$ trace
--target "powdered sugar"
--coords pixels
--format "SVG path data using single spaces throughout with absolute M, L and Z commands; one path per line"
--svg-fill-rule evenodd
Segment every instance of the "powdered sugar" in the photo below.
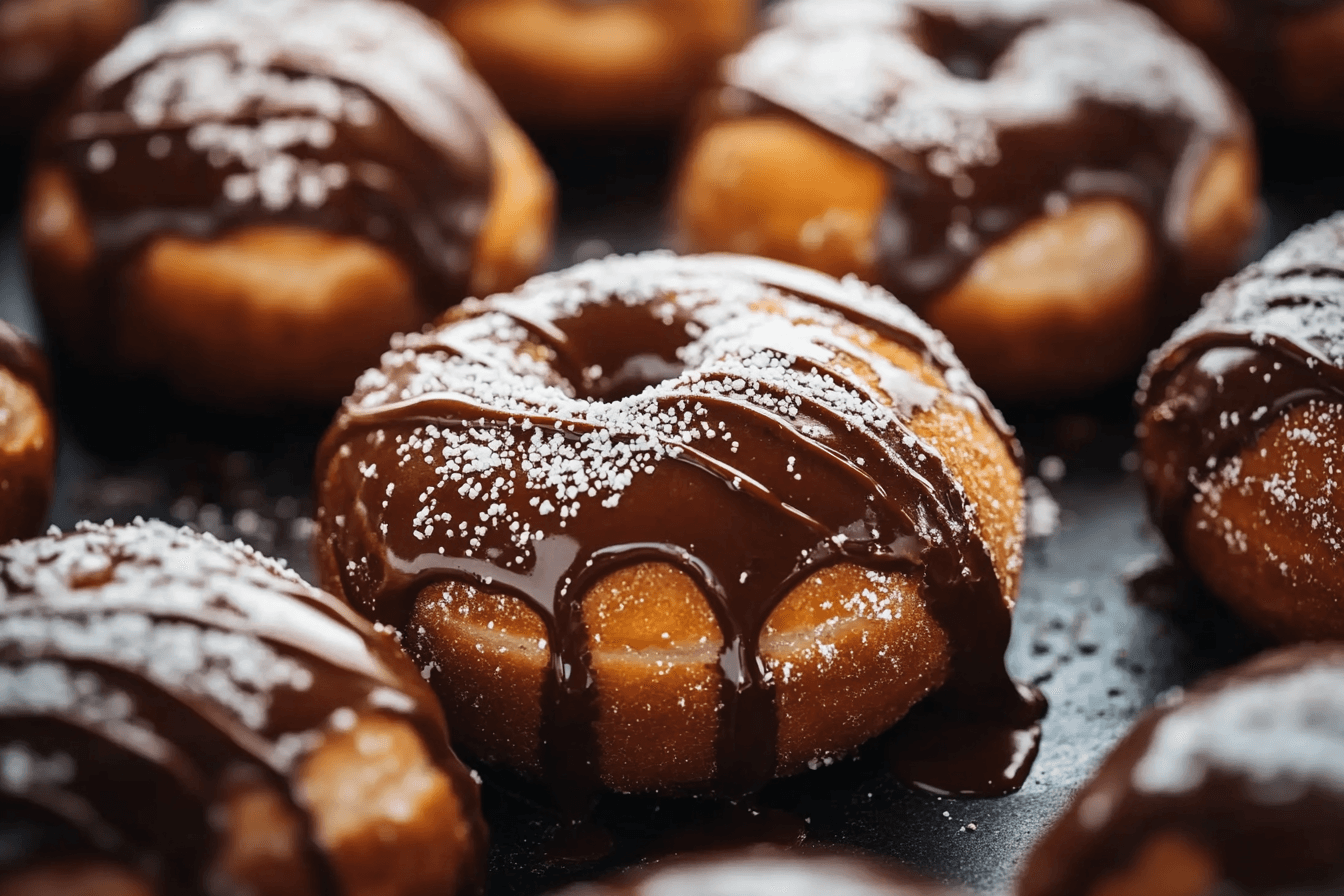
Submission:
M 1270 806 L 1297 800 L 1306 786 L 1321 787 L 1344 794 L 1344 679 L 1337 663 L 1319 663 L 1285 675 L 1249 680 L 1191 701 L 1165 717 L 1153 733 L 1151 745 L 1132 773 L 1133 784 L 1140 792 L 1178 794 L 1194 791 L 1219 771 L 1245 776 L 1248 785 L 1245 797 Z
M 995 165 L 999 157 L 998 131 L 1065 119 L 1083 102 L 1101 102 L 1189 118 L 1205 134 L 1227 134 L 1238 116 L 1229 94 L 1205 59 L 1144 9 L 1106 0 L 1015 0 L 1009 3 L 974 0 L 934 0 L 918 3 L 790 0 L 775 9 L 768 28 L 727 64 L 727 81 L 815 121 L 900 167 L 911 154 L 928 154 L 929 169 L 949 179 L 967 167 Z M 953 18 L 970 25 L 1022 30 L 981 81 L 956 76 L 912 38 L 923 15 Z

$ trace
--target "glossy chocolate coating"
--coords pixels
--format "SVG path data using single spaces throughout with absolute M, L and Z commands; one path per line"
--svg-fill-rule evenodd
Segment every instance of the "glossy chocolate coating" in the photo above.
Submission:
M 114 333 L 119 291 L 126 288 L 127 268 L 151 240 L 166 233 L 201 240 L 257 224 L 290 224 L 367 239 L 390 250 L 414 278 L 427 317 L 465 297 L 477 237 L 486 216 L 492 175 L 487 132 L 500 114 L 490 93 L 465 64 L 437 24 L 392 0 L 179 0 L 129 36 L 87 73 L 64 108 L 46 127 L 37 151 L 37 164 L 55 164 L 71 178 L 91 231 L 95 252 L 93 274 L 78 302 L 86 332 L 75 343 L 94 350 Z
M 453 579 L 518 596 L 535 610 L 548 628 L 553 674 L 546 680 L 541 738 L 544 775 L 563 802 L 577 802 L 597 788 L 596 698 L 580 601 L 591 585 L 615 569 L 658 560 L 682 570 L 702 588 L 723 634 L 716 775 L 707 788 L 730 793 L 754 790 L 775 774 L 777 722 L 773 679 L 757 649 L 769 614 L 795 585 L 822 567 L 844 562 L 921 574 L 924 596 L 951 643 L 952 672 L 939 700 L 957 719 L 993 719 L 1000 731 L 1034 731 L 1043 707 L 1036 696 L 1021 692 L 1003 670 L 1012 596 L 1004 592 L 963 491 L 936 450 L 907 427 L 912 414 L 939 401 L 955 401 L 983 416 L 1016 455 L 1014 438 L 940 337 L 882 290 L 759 258 L 650 254 L 590 263 L 530 281 L 512 295 L 467 303 L 426 334 L 403 337 L 346 401 L 319 451 L 317 548 L 320 566 L 359 611 L 403 631 L 421 588 Z M 875 333 L 915 352 L 946 379 L 944 388 L 926 384 L 876 352 L 860 349 Z M 1004 790 L 1000 775 L 1011 759 L 1002 755 L 957 766 L 958 790 Z M 858 350 L 888 399 L 836 359 Z M 420 633 L 405 630 L 407 649 L 423 664 L 434 656 Z M 1030 758 L 1018 765 L 1007 789 L 1021 785 Z
M 759 846 L 739 850 L 680 856 L 646 866 L 598 883 L 582 884 L 561 891 L 560 896 L 737 896 L 807 896 L 822 893 L 838 896 L 949 896 L 953 891 L 900 872 L 875 858 L 836 851 L 817 849 L 786 850 L 774 847 Z
M 0 547 L 0 776 L 0 826 L 8 842 L 25 846 L 16 863 L 92 853 L 114 857 L 147 875 L 160 893 L 221 893 L 209 867 L 220 842 L 220 805 L 232 783 L 255 780 L 275 788 L 312 830 L 312 822 L 292 784 L 297 767 L 324 739 L 359 716 L 372 713 L 404 719 L 418 730 L 428 753 L 452 780 L 479 847 L 484 849 L 476 786 L 451 752 L 438 704 L 390 636 L 378 632 L 340 602 L 239 543 L 230 544 L 157 522 L 140 522 L 127 526 L 80 525 L 76 530 Z M 307 873 L 321 893 L 339 893 L 330 860 L 310 839 Z
M 1204 306 L 1152 357 L 1141 379 L 1137 402 L 1141 413 L 1140 436 L 1167 449 L 1161 455 L 1144 457 L 1144 467 L 1154 516 L 1176 553 L 1184 551 L 1184 521 L 1202 482 L 1216 473 L 1227 459 L 1254 443 L 1267 427 L 1289 409 L 1313 400 L 1344 404 L 1344 215 L 1337 215 L 1299 230 L 1262 259 L 1223 283 L 1206 298 Z M 1181 488 L 1157 488 L 1157 478 L 1180 480 Z
M 1075 202 L 1104 196 L 1127 203 L 1147 222 L 1158 253 L 1159 281 L 1181 276 L 1187 202 L 1210 151 L 1230 141 L 1250 143 L 1240 106 L 1208 63 L 1149 13 L 1112 0 L 927 0 L 786 0 L 774 12 L 765 31 L 725 65 L 717 115 L 734 117 L 778 110 L 793 114 L 873 156 L 888 172 L 889 198 L 876 233 L 876 265 L 882 284 L 917 310 L 952 287 L 981 253 L 1028 221 L 1062 211 Z
M 1239 667 L 1213 675 L 1147 714 L 1117 747 L 1030 857 L 1020 890 L 1026 896 L 1061 896 L 1086 893 L 1108 876 L 1129 867 L 1146 841 L 1155 835 L 1177 835 L 1212 860 L 1212 878 L 1200 892 L 1274 894 L 1339 892 L 1344 886 L 1344 646 L 1309 645 L 1267 653 Z

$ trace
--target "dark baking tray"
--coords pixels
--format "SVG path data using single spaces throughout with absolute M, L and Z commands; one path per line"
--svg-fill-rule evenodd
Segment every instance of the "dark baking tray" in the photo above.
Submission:
M 1131 389 L 1125 385 L 1066 407 L 1005 407 L 1026 446 L 1029 472 L 1042 474 L 1059 506 L 1060 523 L 1054 535 L 1030 541 L 1008 662 L 1013 674 L 1036 683 L 1051 700 L 1040 757 L 1021 792 L 997 800 L 950 800 L 904 790 L 884 773 L 878 743 L 851 760 L 773 785 L 749 803 L 723 806 L 698 801 L 609 798 L 596 815 L 615 838 L 614 851 L 588 864 L 556 856 L 554 819 L 531 788 L 504 776 L 487 774 L 485 803 L 492 829 L 491 894 L 530 894 L 683 846 L 757 839 L 843 844 L 892 856 L 934 877 L 989 892 L 1008 890 L 1028 848 L 1135 717 L 1165 691 L 1252 653 L 1260 645 L 1166 560 L 1160 540 L 1147 521 L 1132 443 Z M 50 520 L 63 528 L 87 518 L 124 521 L 143 514 L 189 524 L 225 537 L 240 537 L 310 575 L 311 457 L 328 412 L 274 419 L 224 417 L 159 396 L 104 391 L 88 399 L 89 384 L 62 378 L 60 401 L 61 446 L 58 484 Z M 588 140 L 543 146 L 562 186 L 562 217 L 554 267 L 613 251 L 633 251 L 661 244 L 661 214 L 671 153 L 665 140 L 628 141 Z M 1259 250 L 1344 203 L 1344 177 L 1333 168 L 1342 144 L 1329 135 L 1264 132 L 1266 225 Z M 0 208 L 8 209 L 0 250 L 0 316 L 36 334 L 41 330 L 24 282 L 15 211 L 22 180 L 22 150 L 7 150 Z

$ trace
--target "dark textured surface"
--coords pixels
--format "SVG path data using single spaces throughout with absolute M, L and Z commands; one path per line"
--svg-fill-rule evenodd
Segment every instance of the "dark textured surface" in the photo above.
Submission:
M 857 759 L 769 787 L 753 807 L 719 807 L 681 802 L 612 798 L 599 809 L 599 818 L 615 833 L 617 852 L 595 867 L 545 863 L 554 826 L 526 789 L 491 777 L 485 798 L 495 844 L 492 893 L 528 893 L 678 845 L 718 843 L 730 838 L 795 839 L 804 828 L 814 842 L 839 842 L 890 854 L 940 878 L 990 892 L 1008 888 L 1025 850 L 1137 716 L 1158 694 L 1252 653 L 1256 643 L 1176 572 L 1164 567 L 1164 548 L 1146 518 L 1132 451 L 1130 389 L 1125 386 L 1065 409 L 1005 408 L 1009 421 L 1021 429 L 1030 471 L 1044 473 L 1061 508 L 1061 526 L 1054 536 L 1030 543 L 1009 660 L 1010 672 L 1037 683 L 1051 701 L 1040 758 L 1021 793 L 987 801 L 942 800 L 904 790 L 884 775 L 878 743 Z M 227 537 L 241 536 L 309 575 L 310 464 L 327 413 L 270 422 L 221 417 L 150 397 L 149 411 L 131 406 L 80 407 L 73 382 L 59 380 L 63 443 L 52 523 L 65 527 L 83 518 L 127 520 L 140 513 L 185 522 Z M 565 216 L 555 263 L 657 245 L 667 151 L 652 145 L 614 146 L 603 144 L 550 152 L 561 178 Z M 1333 210 L 1344 191 L 1344 177 L 1327 175 L 1340 147 L 1322 138 L 1279 134 L 1268 140 L 1270 218 L 1264 245 Z M 0 246 L 0 316 L 34 332 L 37 323 L 27 295 L 10 214 Z M 0 201 L 13 208 L 20 165 L 11 153 Z

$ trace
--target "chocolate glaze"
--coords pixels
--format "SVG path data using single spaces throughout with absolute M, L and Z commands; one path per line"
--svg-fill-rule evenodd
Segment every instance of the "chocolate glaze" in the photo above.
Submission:
M 1011 607 L 963 492 L 938 453 L 907 428 L 912 414 L 941 400 L 976 408 L 1015 454 L 1016 442 L 940 337 L 881 290 L 758 258 L 652 254 L 593 262 L 532 280 L 514 295 L 469 302 L 425 335 L 404 337 L 346 401 L 319 450 L 317 552 L 328 582 L 371 618 L 403 629 L 421 589 L 455 579 L 522 598 L 548 628 L 554 673 L 546 681 L 542 742 L 544 775 L 564 805 L 579 806 L 597 787 L 595 693 L 580 602 L 593 583 L 616 569 L 652 560 L 677 566 L 701 586 L 724 634 L 715 791 L 748 792 L 774 776 L 776 724 L 772 677 L 757 648 L 769 614 L 794 586 L 822 567 L 842 562 L 923 573 L 926 599 L 952 644 L 952 673 L 939 701 L 959 712 L 1017 730 L 1033 726 L 1044 709 L 1037 696 L 1025 700 L 1003 669 Z M 914 351 L 944 376 L 946 386 L 925 384 L 867 347 L 875 333 Z M 882 381 L 882 394 L 836 360 L 836 351 L 860 355 Z M 421 662 L 432 661 L 433 647 L 408 630 L 405 645 Z M 963 766 L 967 790 L 994 773 Z M 774 312 L 752 307 L 760 301 L 780 303 Z
M 949 896 L 954 891 L 917 878 L 877 858 L 835 850 L 811 849 L 786 850 L 775 847 L 758 846 L 745 849 L 718 851 L 681 856 L 651 864 L 597 883 L 580 884 L 561 891 L 560 896 L 697 896 L 726 893 L 736 896 L 809 896 L 820 892 L 841 896 Z
M 1129 868 L 1151 836 L 1176 836 L 1212 861 L 1212 877 L 1199 892 L 1275 894 L 1334 893 L 1344 887 L 1344 648 L 1337 645 L 1312 645 L 1266 653 L 1239 667 L 1213 675 L 1149 713 L 1125 737 L 1030 856 L 1020 890 L 1023 896 L 1060 896 L 1085 893 L 1107 877 Z
M 285 223 L 368 239 L 390 250 L 414 277 L 427 318 L 465 296 L 476 239 L 486 215 L 492 174 L 487 132 L 500 114 L 493 99 L 437 25 L 400 3 L 383 0 L 179 0 L 129 36 L 86 74 L 61 112 L 46 127 L 36 152 L 37 164 L 56 165 L 72 179 L 95 245 L 94 273 L 77 303 L 86 313 L 64 316 L 84 322 L 90 351 L 112 338 L 119 291 L 126 288 L 127 270 L 150 241 L 163 233 L 204 240 L 251 225 Z
M 1212 151 L 1227 144 L 1252 145 L 1242 108 L 1207 61 L 1148 13 L 1110 0 L 1027 0 L 1012 3 L 953 0 L 894 2 L 886 0 L 787 0 L 774 10 L 767 29 L 726 65 L 718 115 L 738 118 L 772 111 L 793 114 L 874 156 L 888 172 L 889 199 L 877 233 L 877 268 L 882 284 L 917 310 L 952 287 L 982 252 L 1030 221 L 1090 198 L 1107 197 L 1127 203 L 1147 222 L 1158 255 L 1158 286 L 1171 286 L 1184 275 L 1185 221 L 1191 190 Z
M 40 349 L 30 339 L 7 322 L 0 320 L 0 366 L 8 370 L 18 379 L 32 386 L 47 405 L 52 402 L 52 394 L 50 371 L 46 360 Z
M 312 822 L 290 780 L 304 758 L 331 732 L 368 713 L 401 717 L 418 728 L 428 752 L 451 779 L 480 853 L 484 848 L 476 785 L 450 750 L 438 704 L 389 635 L 376 631 L 337 600 L 312 588 L 282 566 L 244 547 L 153 522 L 118 527 L 81 524 L 74 532 L 0 546 L 0 776 L 0 831 L 30 847 L 18 863 L 92 852 L 108 855 L 142 871 L 162 893 L 200 894 L 222 892 L 210 868 L 221 834 L 218 812 L 229 787 L 249 780 L 270 785 L 291 804 L 310 831 Z M 339 893 L 331 862 L 309 838 L 309 874 L 321 893 Z
M 1136 401 L 1141 414 L 1139 433 L 1145 447 L 1143 467 L 1154 517 L 1177 554 L 1184 551 L 1183 526 L 1200 484 L 1219 470 L 1223 461 L 1254 443 L 1264 430 L 1290 408 L 1315 400 L 1344 404 L 1344 213 L 1299 230 L 1264 258 L 1223 283 L 1206 298 L 1204 306 L 1153 355 L 1141 379 Z

